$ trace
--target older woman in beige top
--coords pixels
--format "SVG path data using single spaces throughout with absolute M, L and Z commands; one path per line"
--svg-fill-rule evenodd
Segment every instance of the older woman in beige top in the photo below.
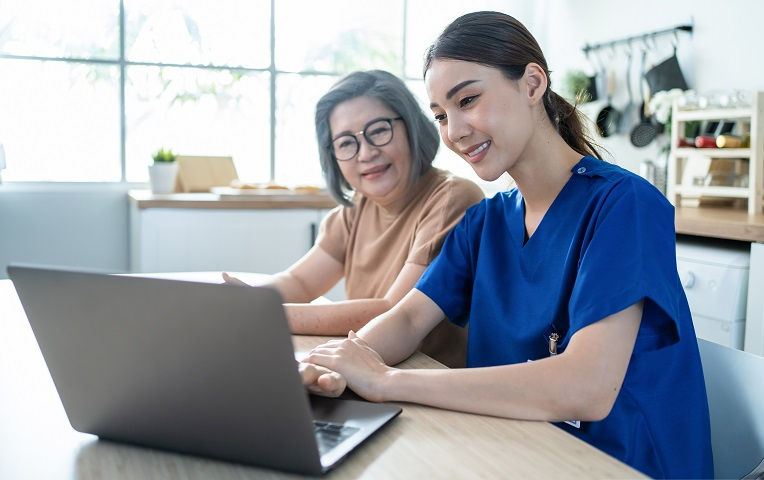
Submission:
M 299 334 L 346 335 L 392 307 L 410 290 L 439 251 L 446 236 L 468 207 L 483 199 L 483 192 L 474 183 L 430 166 L 439 146 L 438 133 L 403 82 L 393 75 L 382 71 L 350 73 L 319 100 L 316 109 L 316 126 L 322 170 L 330 193 L 340 204 L 322 222 L 316 244 L 306 255 L 285 271 L 274 275 L 269 283 L 283 295 L 291 332 Z M 450 366 L 464 366 L 466 331 L 445 321 L 422 342 L 422 351 Z M 325 293 L 344 277 L 347 300 L 326 304 L 308 303 Z M 226 281 L 235 283 L 239 281 L 225 274 Z

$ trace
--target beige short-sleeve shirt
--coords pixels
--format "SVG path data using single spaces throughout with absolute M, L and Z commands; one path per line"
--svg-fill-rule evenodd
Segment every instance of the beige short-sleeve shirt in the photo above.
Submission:
M 348 299 L 383 298 L 406 263 L 428 266 L 439 252 L 446 236 L 462 217 L 466 209 L 484 198 L 482 190 L 472 182 L 439 169 L 431 168 L 417 182 L 410 191 L 408 199 L 398 211 L 389 211 L 358 194 L 354 198 L 354 207 L 340 206 L 331 211 L 322 222 L 317 240 L 318 246 L 344 265 L 346 295 Z M 421 350 L 442 362 L 454 366 L 463 365 L 463 360 L 448 360 L 459 350 L 462 359 L 466 351 L 466 330 L 445 322 L 438 326 L 422 344 Z M 448 353 L 444 356 L 437 352 L 442 350 Z

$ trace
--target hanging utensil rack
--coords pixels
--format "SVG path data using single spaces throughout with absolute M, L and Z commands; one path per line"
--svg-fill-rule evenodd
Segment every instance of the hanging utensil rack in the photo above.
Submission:
M 659 37 L 666 35 L 673 34 L 677 37 L 680 32 L 685 32 L 691 35 L 695 26 L 691 23 L 671 27 L 639 34 L 604 42 L 592 44 L 585 44 L 582 48 L 583 52 L 588 55 L 591 52 L 603 49 L 610 48 L 620 45 L 629 45 L 633 42 L 638 41 L 647 42 L 648 40 L 654 40 Z

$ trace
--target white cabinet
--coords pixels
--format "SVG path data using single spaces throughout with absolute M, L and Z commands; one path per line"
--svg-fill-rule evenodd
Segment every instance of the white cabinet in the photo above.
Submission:
M 321 219 L 327 210 L 319 209 L 258 209 L 140 208 L 131 204 L 130 218 L 131 226 L 130 253 L 130 264 L 132 272 L 216 271 L 242 271 L 266 273 L 275 273 L 288 267 L 311 248 Z
M 737 349 L 743 350 L 746 319 L 746 302 L 748 291 L 749 269 L 749 248 L 744 245 L 720 245 L 716 242 L 684 240 L 677 240 L 677 265 L 679 274 L 690 308 L 697 337 Z
M 764 186 L 764 92 L 754 92 L 751 106 L 736 108 L 725 108 L 682 110 L 675 104 L 673 108 L 671 148 L 668 165 L 667 197 L 675 205 L 689 203 L 685 200 L 721 203 L 744 203 L 750 214 L 762 213 Z M 685 123 L 694 122 L 729 122 L 739 124 L 738 133 L 750 134 L 750 147 L 742 148 L 707 148 L 679 147 L 680 139 L 679 133 L 685 131 Z M 714 164 L 718 165 L 719 170 L 715 172 L 708 169 L 714 168 Z

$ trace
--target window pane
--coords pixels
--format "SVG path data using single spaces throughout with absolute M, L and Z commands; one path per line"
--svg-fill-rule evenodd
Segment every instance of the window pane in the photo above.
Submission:
M 276 4 L 276 30 L 275 61 L 277 69 L 291 71 L 312 71 L 346 73 L 351 71 L 377 68 L 397 73 L 401 72 L 402 30 L 403 8 L 401 0 L 393 0 L 375 4 L 374 12 L 365 3 L 362 7 L 357 1 L 343 0 L 331 0 L 325 1 L 301 0 Z
M 119 97 L 117 67 L 91 64 L 0 59 L 0 123 L 0 141 L 5 145 L 7 168 L 3 173 L 3 180 L 14 181 L 120 181 Z
M 151 154 L 161 147 L 170 148 L 176 153 L 188 155 L 233 156 L 240 179 L 266 182 L 270 176 L 269 73 L 246 74 L 234 71 L 187 68 L 167 68 L 134 66 L 128 68 L 126 91 L 127 142 L 126 147 L 126 175 L 128 181 L 146 181 L 148 177 L 146 166 L 151 162 Z
M 318 148 L 315 136 L 315 105 L 319 99 L 339 78 L 331 76 L 308 76 L 289 74 L 281 74 L 277 78 L 276 145 L 276 165 L 275 178 L 276 182 L 288 185 L 308 184 L 324 185 L 318 157 Z
M 0 5 L 0 53 L 19 55 L 30 55 L 50 57 L 102 58 L 116 58 L 119 54 L 119 2 L 115 0 L 108 1 L 100 0 L 1 0 Z
M 270 63 L 270 2 L 266 0 L 222 0 L 213 2 L 204 0 L 167 0 L 160 2 L 153 0 L 125 0 L 126 32 L 126 54 L 129 61 L 203 65 L 240 66 L 254 68 L 267 68 Z

